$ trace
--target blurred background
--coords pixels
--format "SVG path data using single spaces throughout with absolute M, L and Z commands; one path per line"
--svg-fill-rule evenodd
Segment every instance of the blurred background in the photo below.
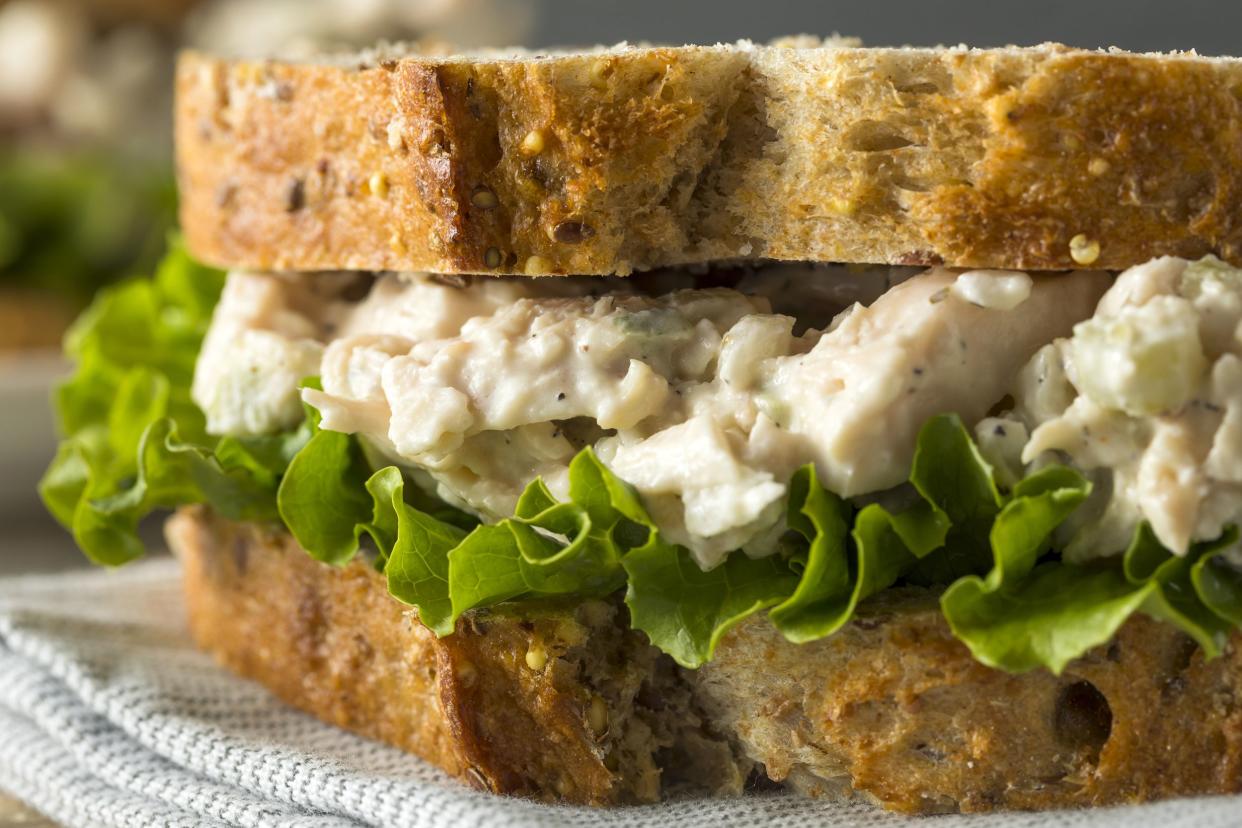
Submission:
M 177 48 L 184 46 L 255 56 L 429 37 L 469 46 L 518 44 L 539 47 L 633 41 L 712 43 L 747 38 L 759 41 L 794 33 L 853 35 L 870 45 L 1029 44 L 1052 40 L 1089 47 L 1114 45 L 1133 50 L 1196 49 L 1205 54 L 1242 53 L 1242 2 L 1181 0 L 1041 0 L 1037 2 L 873 0 L 864 3 L 775 0 L 288 0 L 0 0 L 0 515 L 0 574 L 61 568 L 80 563 L 68 537 L 54 527 L 35 497 L 34 485 L 55 447 L 54 425 L 48 404 L 49 389 L 65 369 L 57 350 L 64 328 L 101 285 L 147 271 L 158 258 L 175 216 L 169 121 L 171 68 Z

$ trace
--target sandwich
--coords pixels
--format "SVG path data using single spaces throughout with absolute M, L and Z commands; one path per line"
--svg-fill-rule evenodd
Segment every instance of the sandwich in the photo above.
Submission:
M 1241 790 L 1242 608 L 1242 224 L 1242 65 L 1233 59 L 1038 48 L 873 49 L 799 37 L 774 44 L 434 56 L 395 46 L 319 62 L 241 61 L 188 52 L 179 60 L 175 114 L 181 233 L 153 277 L 106 290 L 65 340 L 78 369 L 56 395 L 64 440 L 40 487 L 45 503 L 94 562 L 113 567 L 142 556 L 139 522 L 170 508 L 165 537 L 183 564 L 191 632 L 223 665 L 324 720 L 408 750 L 482 790 L 594 805 L 648 802 L 676 794 L 732 796 L 777 784 L 810 796 L 863 796 L 890 810 L 925 813 L 1092 805 Z

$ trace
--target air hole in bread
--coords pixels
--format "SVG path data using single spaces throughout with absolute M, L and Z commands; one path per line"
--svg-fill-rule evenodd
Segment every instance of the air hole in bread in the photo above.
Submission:
M 901 174 L 895 174 L 892 179 L 892 183 L 897 189 L 908 192 L 916 192 L 918 193 L 927 192 L 931 189 L 931 185 L 918 179 Z
M 1060 691 L 1054 707 L 1054 733 L 1059 742 L 1085 755 L 1092 764 L 1098 761 L 1100 752 L 1110 736 L 1113 718 L 1111 708 L 1106 698 L 1090 681 L 1081 680 L 1064 686 Z
M 914 142 L 888 124 L 872 120 L 864 120 L 856 123 L 848 129 L 844 137 L 844 144 L 847 150 L 862 152 L 883 152 L 896 150 L 911 146 Z
M 938 93 L 940 90 L 936 83 L 928 81 L 914 82 L 898 85 L 894 88 L 900 93 L 913 94 L 917 95 L 922 94 L 931 94 Z
M 1178 646 L 1174 648 L 1168 665 L 1169 673 L 1161 687 L 1161 695 L 1165 700 L 1169 700 L 1179 695 L 1186 689 L 1187 681 L 1186 674 L 1193 664 L 1195 655 L 1199 650 L 1198 643 L 1188 636 L 1183 636 Z
M 233 555 L 233 562 L 238 574 L 244 576 L 247 572 L 249 561 L 249 544 L 240 536 L 235 538 L 231 548 Z
M 1209 171 L 1185 172 L 1174 184 L 1175 197 L 1175 206 L 1172 211 L 1174 220 L 1187 221 L 1201 220 L 1213 206 L 1216 194 L 1216 179 L 1213 173 Z

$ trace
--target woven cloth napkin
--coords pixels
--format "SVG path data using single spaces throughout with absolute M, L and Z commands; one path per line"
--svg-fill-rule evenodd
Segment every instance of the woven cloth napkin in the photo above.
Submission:
M 1210 828 L 1242 825 L 1242 797 L 1203 798 L 1136 807 L 1050 813 L 906 818 L 881 812 L 861 802 L 831 803 L 776 793 L 725 800 L 684 800 L 657 805 L 596 810 L 490 796 L 466 788 L 417 758 L 325 725 L 274 700 L 258 685 L 229 675 L 192 647 L 183 619 L 177 562 L 160 558 L 121 569 L 0 580 L 0 786 L 55 820 L 70 826 L 428 826 L 605 826 L 627 828 L 736 825 L 991 828 L 1145 826 Z

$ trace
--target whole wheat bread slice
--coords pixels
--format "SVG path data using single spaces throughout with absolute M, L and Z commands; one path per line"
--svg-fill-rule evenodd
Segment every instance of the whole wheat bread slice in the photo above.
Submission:
M 345 63 L 245 62 L 187 52 L 177 70 L 176 128 L 182 224 L 193 254 L 214 265 L 281 269 L 387 269 L 463 273 L 602 274 L 709 260 L 753 258 L 1045 269 L 1085 264 L 1119 270 L 1164 253 L 1194 258 L 1210 251 L 1242 264 L 1242 61 L 1185 54 L 1150 55 L 1056 47 L 993 49 L 863 49 L 800 38 L 778 45 L 615 49 L 550 56 L 429 57 L 394 49 Z
M 168 525 L 168 540 L 184 562 L 188 612 L 194 637 L 229 669 L 262 682 L 283 700 L 330 722 L 413 752 L 474 785 L 498 792 L 597 804 L 653 800 L 680 785 L 723 795 L 739 793 L 753 761 L 771 778 L 813 795 L 864 795 L 891 809 L 912 812 L 1064 807 L 1242 790 L 1242 659 L 1236 634 L 1223 657 L 1207 662 L 1191 640 L 1171 627 L 1139 616 L 1127 623 L 1114 641 L 1071 664 L 1060 678 L 1042 670 L 1014 676 L 982 666 L 950 634 L 932 596 L 917 590 L 893 590 L 867 603 L 841 633 L 812 644 L 790 645 L 763 618 L 751 618 L 725 637 L 714 661 L 696 672 L 680 670 L 628 629 L 622 609 L 607 603 L 532 606 L 472 615 L 450 636 L 438 640 L 387 592 L 382 576 L 361 562 L 337 569 L 312 561 L 288 535 L 274 528 L 228 522 L 195 507 L 181 511 Z
M 165 527 L 168 541 L 183 563 L 189 621 L 194 639 L 232 671 L 265 684 L 277 697 L 330 723 L 400 747 L 485 790 L 600 805 L 655 800 L 672 786 L 724 794 L 739 792 L 751 765 L 705 725 L 691 701 L 689 688 L 670 661 L 616 619 L 617 606 L 599 601 L 527 608 L 519 615 L 478 611 L 462 621 L 454 634 L 439 640 L 420 624 L 412 610 L 389 596 L 383 577 L 361 560 L 341 569 L 314 562 L 287 534 L 270 527 L 226 522 L 202 508 L 179 511 Z

